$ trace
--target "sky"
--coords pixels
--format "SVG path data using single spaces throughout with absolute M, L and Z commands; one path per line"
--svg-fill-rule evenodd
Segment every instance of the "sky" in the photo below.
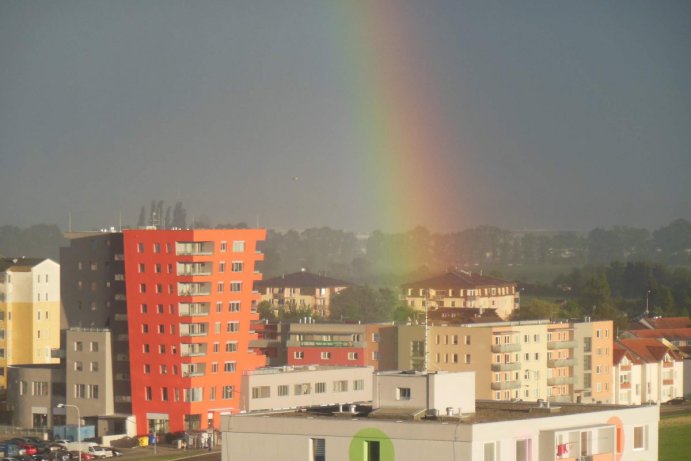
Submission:
M 282 230 L 327 226 L 357 232 L 410 230 L 418 224 L 440 233 L 488 224 L 508 229 L 585 230 L 622 225 L 656 229 L 678 218 L 691 218 L 691 1 L 670 1 L 384 1 L 263 0 L 251 1 L 164 0 L 74 1 L 0 0 L 0 225 L 26 226 L 47 223 L 83 230 L 136 223 L 140 208 L 155 199 L 171 205 L 181 200 L 190 216 L 208 216 L 213 224 L 242 222 Z

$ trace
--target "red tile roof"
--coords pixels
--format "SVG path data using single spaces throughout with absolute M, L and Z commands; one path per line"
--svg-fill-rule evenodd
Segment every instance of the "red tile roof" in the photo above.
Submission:
M 665 355 L 668 354 L 675 360 L 681 360 L 681 356 L 676 352 L 669 348 L 658 339 L 650 338 L 633 338 L 631 339 L 622 339 L 617 341 L 617 344 L 621 346 L 645 363 L 654 363 L 662 361 Z
M 640 323 L 644 325 L 646 324 L 651 325 L 647 328 L 660 329 L 685 328 L 691 327 L 691 319 L 688 317 L 654 317 L 652 318 L 647 318 L 641 319 Z
M 473 288 L 486 286 L 491 287 L 511 285 L 516 285 L 516 283 L 503 280 L 496 278 L 473 273 L 467 273 L 447 272 L 447 273 L 427 279 L 419 281 L 410 282 L 402 285 L 404 289 L 412 288 L 413 289 L 436 289 Z

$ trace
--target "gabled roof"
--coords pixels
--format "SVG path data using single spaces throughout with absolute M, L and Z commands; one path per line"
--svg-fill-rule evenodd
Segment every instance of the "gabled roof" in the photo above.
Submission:
M 296 288 L 308 287 L 311 288 L 346 287 L 351 286 L 351 283 L 336 279 L 303 271 L 287 274 L 281 276 L 255 282 L 255 287 L 273 287 Z
M 652 318 L 644 318 L 639 321 L 640 324 L 647 328 L 652 329 L 663 329 L 686 328 L 691 328 L 691 319 L 688 317 L 654 317 Z
M 0 272 L 4 272 L 8 270 L 16 271 L 17 272 L 30 270 L 30 268 L 35 266 L 46 260 L 46 258 L 0 258 Z
M 447 272 L 447 273 L 434 277 L 419 281 L 411 282 L 401 285 L 405 289 L 409 288 L 416 289 L 451 289 L 464 288 L 462 289 L 490 286 L 496 286 L 515 285 L 515 282 L 511 282 L 492 277 L 482 275 L 473 273 L 453 272 Z
M 628 360 L 635 364 L 640 364 L 641 362 L 639 358 L 631 353 L 630 351 L 623 346 L 615 342 L 613 346 L 613 365 L 619 365 L 625 356 Z
M 635 330 L 629 332 L 630 335 L 638 338 L 663 338 L 669 341 L 676 340 L 691 340 L 691 328 L 670 328 L 668 329 L 657 329 Z
M 675 351 L 669 348 L 657 339 L 651 338 L 633 338 L 631 339 L 622 339 L 617 341 L 617 343 L 640 359 L 644 363 L 654 363 L 662 361 L 666 354 L 669 354 L 675 360 L 682 360 L 681 356 Z

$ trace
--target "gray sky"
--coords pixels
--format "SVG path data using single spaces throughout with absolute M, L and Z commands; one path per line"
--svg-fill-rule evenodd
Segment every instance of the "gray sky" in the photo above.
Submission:
M 439 232 L 485 224 L 514 229 L 587 229 L 618 224 L 656 228 L 678 217 L 691 218 L 691 1 L 533 1 L 527 2 L 401 1 L 397 2 L 301 1 L 54 1 L 0 0 L 0 224 L 56 223 L 66 229 L 68 212 L 76 229 L 117 225 L 118 213 L 133 225 L 141 207 L 154 199 L 183 202 L 189 214 L 210 216 L 214 223 L 246 222 L 283 230 L 325 225 L 348 230 L 402 230 L 419 223 Z

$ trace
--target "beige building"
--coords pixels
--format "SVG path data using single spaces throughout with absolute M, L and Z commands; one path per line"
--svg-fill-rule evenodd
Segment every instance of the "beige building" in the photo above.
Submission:
M 503 319 L 508 319 L 513 311 L 521 306 L 516 283 L 468 272 L 448 272 L 429 279 L 404 284 L 401 286 L 405 300 L 410 307 L 420 311 L 444 308 L 469 308 L 492 309 Z
M 303 270 L 298 272 L 255 282 L 255 288 L 261 295 L 261 300 L 269 302 L 277 312 L 292 305 L 299 307 L 311 307 L 315 315 L 328 318 L 330 301 L 333 296 L 351 285 L 351 283 L 312 273 Z
M 492 400 L 543 400 L 553 402 L 613 402 L 612 369 L 612 322 L 554 322 L 540 320 L 533 321 L 457 324 L 409 325 L 398 327 L 398 369 L 438 371 L 475 371 L 475 391 L 478 398 Z
M 658 432 L 659 410 L 656 406 L 627 407 L 610 405 L 561 404 L 548 406 L 539 403 L 474 401 L 472 373 L 440 373 L 380 373 L 375 377 L 373 406 L 319 407 L 294 411 L 225 416 L 222 420 L 222 460 L 227 461 L 253 459 L 280 459 L 284 461 L 387 461 L 428 460 L 523 461 L 560 461 L 634 459 L 638 461 L 656 461 L 658 457 Z
M 16 364 L 47 364 L 58 363 L 58 359 L 52 357 L 52 351 L 60 348 L 60 265 L 49 259 L 17 258 L 1 258 L 0 263 L 0 388 L 6 388 L 7 367 Z

